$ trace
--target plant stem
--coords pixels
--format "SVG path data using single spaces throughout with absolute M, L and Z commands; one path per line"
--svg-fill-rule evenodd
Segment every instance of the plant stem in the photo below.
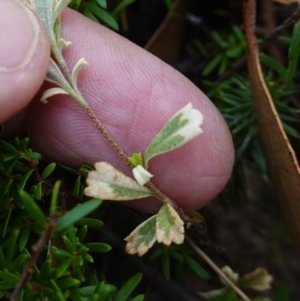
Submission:
M 84 109 L 96 127 L 117 153 L 122 160 L 132 169 L 134 167 L 123 150 L 116 142 L 108 132 L 90 107 L 87 104 Z M 192 224 L 197 231 L 198 229 L 198 224 L 189 216 L 184 213 L 183 210 L 178 207 L 175 202 L 168 197 L 160 190 L 159 190 L 150 180 L 145 186 L 151 191 L 155 194 L 155 196 L 165 204 L 169 204 L 176 210 L 180 217 L 185 223 L 188 229 Z M 219 270 L 220 270 L 217 266 L 213 264 Z M 248 301 L 250 299 L 246 299 L 244 300 Z M 207 257 L 210 262 L 211 260 Z
M 9 299 L 11 301 L 16 301 L 21 291 L 29 277 L 33 272 L 33 266 L 37 260 L 44 246 L 50 238 L 51 237 L 55 227 L 57 221 L 58 215 L 56 212 L 50 215 L 50 219 L 49 223 L 47 227 L 38 241 L 32 248 L 32 253 L 30 258 L 25 267 L 18 283 Z
M 185 237 L 186 239 L 199 256 L 219 275 L 228 285 L 229 286 L 245 301 L 251 301 L 251 299 L 250 298 L 246 296 L 244 292 L 240 290 L 240 288 L 228 278 L 218 266 L 201 250 L 186 233 Z
M 115 141 L 108 132 L 103 125 L 89 106 L 88 105 L 83 108 L 97 128 L 112 147 L 117 153 L 122 160 L 130 167 L 132 168 L 133 166 L 129 160 L 125 153 L 122 149 Z
M 105 128 L 103 124 L 101 122 L 97 117 L 91 108 L 87 105 L 83 107 L 85 111 L 88 115 L 96 127 L 117 153 L 122 160 L 132 169 L 134 167 L 123 150 L 116 142 L 108 132 Z M 186 222 L 188 225 L 195 224 L 194 220 L 188 216 L 184 214 L 184 212 L 177 206 L 175 202 L 168 197 L 160 190 L 150 181 L 145 185 L 150 191 L 152 191 L 155 195 L 155 196 L 165 204 L 170 204 L 178 213 L 184 222 Z

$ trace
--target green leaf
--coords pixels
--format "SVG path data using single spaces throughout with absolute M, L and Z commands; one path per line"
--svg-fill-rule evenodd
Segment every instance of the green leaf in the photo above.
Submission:
M 183 260 L 181 261 L 177 261 L 176 265 L 175 276 L 177 281 L 181 282 L 183 279 L 184 262 Z
M 228 290 L 228 288 L 220 288 L 222 289 L 217 289 L 206 292 L 198 292 L 199 295 L 206 300 L 217 301 L 224 301 L 225 299 L 226 294 Z
M 288 66 L 286 74 L 286 80 L 291 83 L 294 76 L 295 72 L 297 69 L 300 51 L 300 21 L 298 21 L 294 26 L 292 39 L 291 42 L 289 50 L 288 59 Z
M 287 72 L 286 68 L 282 66 L 279 62 L 270 56 L 266 54 L 262 53 L 260 53 L 260 61 L 266 66 L 274 70 L 283 78 L 285 78 Z
M 97 285 L 92 285 L 94 286 L 89 286 L 81 287 L 79 290 L 80 294 L 83 296 L 88 296 L 94 293 L 96 286 Z
M 70 240 L 73 245 L 75 245 L 77 242 L 76 234 L 76 230 L 73 224 L 71 225 L 67 228 L 67 236 Z
M 96 287 L 94 291 L 94 292 L 99 294 L 100 295 L 102 300 L 104 301 L 108 295 L 110 293 L 116 290 L 116 287 L 113 285 L 104 283 L 104 281 L 101 281 Z
M 11 215 L 11 213 L 12 209 L 8 209 L 10 210 L 5 210 L 5 215 L 3 216 L 4 222 L 3 227 L 0 231 L 1 231 L 1 235 L 3 239 L 4 238 L 6 234 L 7 228 Z
M 81 228 L 78 232 L 77 236 L 79 240 L 79 242 L 83 243 L 83 242 L 85 239 L 87 233 L 88 227 L 89 226 L 84 225 L 86 226 L 81 227 Z
M 18 190 L 23 190 L 33 170 L 28 170 L 24 176 L 22 178 L 18 186 Z
M 169 12 L 174 16 L 178 15 L 177 14 L 174 7 L 174 2 L 173 4 L 172 0 L 164 0 Z
M 143 275 L 141 274 L 143 273 L 137 273 L 128 280 L 121 288 L 114 299 L 114 301 L 126 301 L 129 296 L 139 283 L 141 280 Z
M 137 166 L 139 165 L 143 166 L 143 158 L 141 154 L 142 153 L 134 153 L 132 156 L 128 157 L 129 160 L 135 168 Z
M 156 250 L 147 258 L 149 261 L 150 262 L 155 260 L 162 256 L 162 254 L 164 251 L 164 249 L 162 248 L 160 248 Z
M 107 7 L 107 1 L 105 0 L 97 0 L 97 2 L 102 8 L 106 9 Z
M 162 272 L 165 278 L 165 279 L 169 281 L 170 279 L 170 260 L 169 253 L 166 251 L 164 251 L 162 257 Z
M 6 265 L 6 259 L 5 259 L 2 247 L 0 245 L 0 269 L 4 269 Z
M 4 281 L 8 284 L 11 284 L 16 286 L 16 284 L 17 284 L 19 280 L 19 276 L 16 275 L 12 273 L 1 271 L 0 272 L 0 279 Z
M 16 258 L 11 264 L 9 270 L 14 271 L 19 271 L 17 270 L 21 267 L 23 268 L 25 266 L 26 262 L 30 257 L 28 254 L 22 253 L 20 254 L 19 254 Z
M 135 2 L 137 0 L 122 0 L 114 9 L 112 12 L 112 15 L 115 17 L 117 17 L 121 12 L 122 11 L 128 6 Z
M 176 251 L 171 248 L 169 248 L 169 252 L 170 254 L 175 260 L 183 262 L 183 257 Z
M 282 283 L 278 283 L 275 287 L 274 297 L 274 301 L 286 301 L 290 300 L 291 291 L 291 287 L 290 284 L 285 283 L 281 282 Z
M 50 285 L 53 291 L 53 292 L 52 296 L 51 301 L 67 301 L 59 287 L 53 279 L 50 279 Z
M 223 54 L 221 53 L 219 54 L 211 61 L 208 64 L 204 69 L 202 73 L 203 76 L 207 76 L 208 75 L 213 71 L 214 71 L 221 61 L 223 56 Z
M 56 231 L 62 231 L 66 229 L 71 225 L 75 223 L 83 217 L 87 215 L 93 211 L 98 207 L 101 205 L 102 201 L 98 200 L 91 200 L 79 205 L 78 205 L 72 209 L 67 213 L 66 213 L 60 218 L 59 219 L 56 226 Z
M 2 299 L 4 295 L 1 295 L 3 291 L 8 290 L 14 289 L 16 285 L 17 284 L 11 283 L 6 282 L 8 281 L 0 281 L 0 298 Z
M 156 136 L 152 141 L 146 150 L 144 158 L 145 162 L 145 168 L 148 169 L 148 163 L 150 159 L 156 156 L 173 150 L 183 145 L 197 136 L 202 133 L 202 129 L 200 127 L 203 121 L 203 115 L 197 110 L 193 108 L 191 103 L 188 103 L 185 107 L 180 110 L 168 121 L 160 132 Z
M 22 190 L 20 192 L 19 190 L 19 195 L 26 210 L 31 217 L 34 222 L 42 226 L 44 226 L 46 223 L 46 218 L 43 212 L 42 211 L 31 196 L 26 192 Z
M 13 145 L 9 143 L 4 140 L 0 139 L 0 149 L 3 149 L 1 150 L 13 153 L 16 153 L 17 151 L 17 150 Z
M 226 294 L 225 297 L 224 301 L 239 301 L 239 299 L 235 292 L 236 291 L 231 290 L 233 289 L 228 289 Z
M 61 249 L 57 249 L 56 247 L 52 246 L 51 249 L 55 257 L 59 259 L 62 259 L 63 262 L 67 256 L 67 258 L 73 255 L 68 251 Z
M 80 225 L 85 226 L 85 225 L 89 227 L 96 228 L 102 227 L 104 223 L 100 220 L 93 219 L 91 218 L 82 218 L 75 222 L 76 225 Z
M 78 176 L 75 182 L 73 190 L 73 194 L 75 197 L 76 198 L 81 199 L 82 197 L 83 190 L 83 186 L 81 180 L 81 176 Z
M 76 249 L 76 245 L 73 245 L 69 239 L 68 237 L 67 239 L 67 237 L 63 235 L 62 238 L 66 247 L 67 250 L 71 253 Z
M 128 236 L 124 239 L 127 243 L 125 248 L 127 253 L 132 254 L 138 254 L 138 256 L 142 256 L 152 247 L 156 240 L 156 214 L 145 221 L 141 224 Z
M 69 277 L 62 279 L 57 282 L 58 287 L 62 290 L 64 290 L 74 286 L 79 286 L 81 282 L 79 280 Z
M 191 270 L 195 272 L 200 278 L 205 279 L 209 279 L 210 277 L 208 273 L 199 265 L 199 263 L 189 256 L 187 255 L 184 257 L 185 261 Z
M 39 182 L 36 186 L 36 188 L 34 192 L 35 198 L 40 201 L 42 198 L 42 182 Z
M 148 188 L 140 186 L 136 181 L 122 173 L 111 165 L 105 162 L 95 162 L 95 170 L 89 172 L 88 176 L 86 181 L 89 186 L 84 189 L 84 194 L 88 196 L 107 200 L 122 201 L 126 201 L 135 199 L 142 198 L 153 195 L 153 194 Z
M 26 158 L 29 159 L 40 160 L 42 159 L 42 155 L 40 153 L 29 151 L 31 152 L 27 152 L 26 154 Z
M 83 253 L 83 258 L 87 261 L 93 263 L 94 261 L 93 257 L 90 255 L 86 253 L 84 255 Z
M 40 271 L 39 283 L 42 285 L 44 285 L 50 274 L 51 270 L 51 266 L 52 264 L 51 259 L 47 259 L 43 264 Z
M 242 52 L 244 49 L 243 45 L 238 45 L 234 47 L 229 49 L 225 52 L 226 56 L 230 58 L 235 58 L 239 57 L 239 56 Z
M 2 204 L 3 200 L 3 199 L 8 193 L 12 185 L 13 181 L 14 180 L 10 178 L 6 178 L 5 180 L 1 182 L 0 193 L 0 199 L 2 200 L 0 205 L 0 209 L 2 209 L 6 206 Z
M 181 219 L 178 214 L 170 204 L 166 204 L 162 206 L 157 215 L 156 224 L 156 231 L 157 241 L 166 244 L 164 245 L 169 245 L 173 242 L 177 244 L 183 243 L 184 239 L 184 223 Z
M 101 8 L 93 3 L 86 3 L 83 8 L 87 8 L 92 14 L 96 16 L 101 20 L 103 21 L 114 30 L 117 31 L 119 30 L 119 26 L 115 19 L 106 11 Z
M 22 252 L 26 246 L 29 236 L 30 228 L 27 226 L 26 226 L 22 228 L 19 241 L 19 251 Z
M 83 8 L 82 10 L 82 14 L 91 20 L 97 23 L 99 23 L 98 19 L 94 16 L 92 12 L 87 8 Z
M 145 295 L 143 294 L 139 294 L 141 295 L 138 295 L 131 300 L 132 301 L 143 301 L 145 299 Z
M 51 175 L 51 173 L 55 170 L 56 166 L 56 163 L 50 163 L 44 170 L 42 174 L 42 179 L 46 179 L 47 177 Z
M 81 295 L 78 288 L 76 287 L 72 287 L 68 290 L 70 291 L 70 295 L 72 299 L 72 301 L 81 301 L 84 299 L 80 297 L 82 296 Z
M 57 208 L 57 203 L 59 195 L 60 188 L 61 184 L 61 181 L 59 180 L 57 180 L 54 185 L 53 188 L 51 196 L 51 202 L 50 209 L 50 213 L 52 213 L 56 212 Z
M 15 255 L 15 254 L 17 250 L 17 242 L 20 232 L 20 230 L 16 229 L 14 229 L 10 235 L 8 239 L 5 257 L 7 263 L 11 263 L 12 260 Z
M 56 267 L 56 271 L 55 273 L 57 278 L 59 278 L 65 274 L 65 273 L 68 269 L 74 260 L 74 257 L 71 257 L 67 258 L 57 269 Z
M 101 243 L 87 243 L 83 245 L 88 248 L 90 252 L 96 252 L 103 253 L 107 252 L 111 250 L 111 246 L 107 245 L 109 244 Z

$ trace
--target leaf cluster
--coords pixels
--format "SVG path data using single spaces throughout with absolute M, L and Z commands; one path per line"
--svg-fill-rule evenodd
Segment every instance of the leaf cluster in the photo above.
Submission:
M 94 253 L 104 253 L 110 251 L 111 247 L 104 243 L 96 241 L 85 241 L 90 228 L 98 228 L 103 225 L 103 221 L 85 217 L 101 205 L 101 200 L 90 200 L 76 206 L 69 210 L 65 207 L 63 199 L 68 192 L 55 177 L 49 177 L 56 173 L 57 167 L 55 163 L 51 163 L 42 168 L 39 165 L 42 156 L 28 148 L 29 139 L 27 137 L 22 139 L 16 138 L 10 142 L 0 139 L 0 208 L 0 298 L 8 299 L 26 274 L 26 281 L 20 290 L 18 300 L 27 300 L 36 301 L 49 299 L 55 301 L 76 300 L 74 301 L 97 300 L 108 301 L 143 300 L 143 294 L 130 300 L 130 295 L 142 278 L 142 274 L 136 274 L 119 289 L 105 280 L 105 276 L 95 273 L 88 277 L 90 264 L 94 262 Z M 44 236 L 55 219 L 56 227 L 51 236 L 43 241 Z M 29 265 L 38 252 L 39 260 Z M 75 186 L 80 186 L 76 180 Z
M 157 249 L 148 256 L 147 260 L 150 262 L 156 261 L 160 262 L 161 268 L 162 273 L 166 280 L 170 280 L 173 273 L 176 280 L 178 281 L 182 281 L 186 268 L 196 274 L 200 279 L 205 280 L 209 280 L 210 276 L 208 272 L 201 266 L 199 262 L 194 259 L 195 255 L 194 250 L 187 244 L 186 243 L 179 245 L 175 245 L 173 244 L 169 246 L 158 245 Z
M 116 31 L 120 31 L 119 24 L 120 14 L 129 6 L 137 0 L 122 0 L 118 1 L 118 4 L 113 7 L 109 4 L 107 0 L 85 0 L 87 1 L 79 0 L 72 0 L 69 5 L 69 7 L 80 12 L 82 14 L 88 18 L 98 23 L 101 23 L 107 26 Z M 169 12 L 175 16 L 177 14 L 174 7 L 173 0 L 164 0 Z
M 250 164 L 264 176 L 267 174 L 266 165 L 259 137 L 259 133 L 255 115 L 255 109 L 253 105 L 251 90 L 248 78 L 243 73 L 235 74 L 228 79 L 224 80 L 217 84 L 211 81 L 206 80 L 207 76 L 212 74 L 221 75 L 231 70 L 232 66 L 246 55 L 246 45 L 244 33 L 241 28 L 233 25 L 231 33 L 217 32 L 211 32 L 211 41 L 205 45 L 196 39 L 195 44 L 199 50 L 208 61 L 208 62 L 202 73 L 204 77 L 203 84 L 208 90 L 208 94 L 218 107 L 228 124 L 232 134 L 236 152 L 236 163 L 240 164 L 243 161 Z M 277 61 L 265 52 L 261 51 L 260 55 L 260 59 L 265 77 L 265 81 L 272 97 L 277 111 L 282 122 L 284 129 L 290 138 L 299 139 L 300 135 L 295 129 L 295 124 L 299 122 L 299 109 L 295 108 L 293 104 L 293 98 L 298 91 L 296 83 L 294 81 L 297 68 L 300 49 L 300 37 L 299 21 L 294 26 L 291 37 L 287 36 L 289 35 L 278 38 L 284 43 L 283 46 L 288 45 L 287 59 L 288 62 L 286 66 L 282 65 Z M 262 40 L 258 40 L 259 45 Z

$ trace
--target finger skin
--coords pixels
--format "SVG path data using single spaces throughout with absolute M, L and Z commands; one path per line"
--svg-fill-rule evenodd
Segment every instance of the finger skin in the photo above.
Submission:
M 106 28 L 97 24 L 70 10 L 66 10 L 63 14 L 62 22 L 63 26 L 62 35 L 66 40 L 72 41 L 72 45 L 67 48 L 64 53 L 69 66 L 73 66 L 83 56 L 90 64 L 79 72 L 79 86 L 84 97 L 115 140 L 129 156 L 135 152 L 143 153 L 151 141 L 164 125 L 177 111 L 190 102 L 204 114 L 203 129 L 204 133 L 193 141 L 178 149 L 154 158 L 150 164 L 150 172 L 155 175 L 152 180 L 158 187 L 186 211 L 195 210 L 204 205 L 219 193 L 228 180 L 232 169 L 234 152 L 230 133 L 223 118 L 208 98 L 195 86 L 178 72 L 144 50 Z M 49 104 L 45 105 L 36 101 L 31 108 L 31 113 L 28 117 L 28 122 L 34 147 L 51 160 L 77 167 L 83 162 L 93 164 L 97 161 L 106 161 L 130 175 L 130 171 L 120 159 L 108 143 L 97 130 L 83 110 L 67 96 L 60 96 L 49 99 Z M 160 204 L 147 198 L 134 202 L 135 207 L 147 212 L 155 212 Z
M 38 22 L 34 14 L 19 1 L 10 0 L 6 0 L 1 3 L 0 16 L 0 85 L 1 89 L 0 98 L 0 124 L 14 115 L 26 106 L 32 99 L 42 84 L 48 68 L 50 50 L 47 36 L 43 28 Z

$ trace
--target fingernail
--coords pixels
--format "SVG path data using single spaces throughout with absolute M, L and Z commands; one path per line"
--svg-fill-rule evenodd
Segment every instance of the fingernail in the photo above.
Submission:
M 14 69 L 20 68 L 30 62 L 37 46 L 39 29 L 39 25 L 34 15 L 21 1 L 16 0 L 1 0 L 0 19 L 0 71 L 10 71 Z

